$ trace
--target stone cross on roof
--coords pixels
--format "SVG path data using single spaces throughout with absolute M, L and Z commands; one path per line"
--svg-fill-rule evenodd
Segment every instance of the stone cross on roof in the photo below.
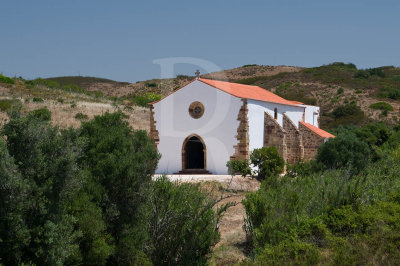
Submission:
M 196 79 L 198 79 L 200 76 L 200 71 L 198 70 L 196 70 L 195 75 L 196 75 Z

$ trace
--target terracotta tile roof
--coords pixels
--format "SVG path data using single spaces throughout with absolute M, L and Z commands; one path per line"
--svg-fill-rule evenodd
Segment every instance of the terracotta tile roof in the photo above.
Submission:
M 241 98 L 250 99 L 281 104 L 294 106 L 298 106 L 302 104 L 302 103 L 294 101 L 290 101 L 283 98 L 267 90 L 257 86 L 245 85 L 241 84 L 222 81 L 211 80 L 207 79 L 199 78 L 198 80 L 204 83 L 214 87 L 230 94 L 237 97 Z
M 318 135 L 324 138 L 334 138 L 335 136 L 315 126 L 305 122 L 299 121 L 299 123 L 300 123 Z

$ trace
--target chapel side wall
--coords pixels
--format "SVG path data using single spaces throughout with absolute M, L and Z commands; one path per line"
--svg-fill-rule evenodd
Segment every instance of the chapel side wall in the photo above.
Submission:
M 276 122 L 281 126 L 283 126 L 283 114 L 285 113 L 296 125 L 303 120 L 304 106 L 292 106 L 254 100 L 248 99 L 248 108 L 249 130 L 249 152 L 257 148 L 262 148 L 264 144 L 264 115 L 266 111 L 273 119 L 274 115 L 274 109 L 277 108 L 277 117 Z
M 162 100 L 153 104 L 154 108 L 154 120 L 159 137 L 158 150 L 161 155 L 156 173 L 159 174 L 171 174 L 176 173 L 182 170 L 182 146 L 185 139 L 192 134 L 197 134 L 202 138 L 207 148 L 206 155 L 206 160 L 207 170 L 214 174 L 228 174 L 226 163 L 235 152 L 234 146 L 238 144 L 238 127 L 240 123 L 238 120 L 238 114 L 243 104 L 242 100 L 220 90 L 196 80 Z M 200 119 L 195 119 L 191 117 L 188 111 L 189 105 L 195 101 L 200 101 L 204 106 L 205 110 L 203 115 Z
M 320 108 L 316 106 L 305 105 L 305 121 L 303 122 L 306 122 L 317 127 L 319 127 L 319 116 Z
M 287 153 L 286 161 L 291 164 L 295 163 L 303 159 L 304 153 L 304 149 L 302 140 L 302 136 L 300 132 L 293 122 L 291 121 L 289 117 L 284 114 L 283 127 L 286 133 L 286 137 Z
M 304 161 L 309 161 L 315 159 L 318 152 L 318 150 L 319 146 L 323 144 L 325 142 L 325 138 L 322 137 L 318 135 L 308 128 L 302 124 L 300 122 L 299 130 L 301 134 L 303 139 L 304 151 Z

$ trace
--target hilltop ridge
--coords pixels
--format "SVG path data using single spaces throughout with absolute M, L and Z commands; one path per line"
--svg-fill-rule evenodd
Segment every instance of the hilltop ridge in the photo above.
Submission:
M 286 99 L 321 106 L 321 127 L 327 129 L 340 125 L 353 124 L 361 125 L 370 122 L 382 121 L 388 124 L 397 124 L 400 120 L 400 68 L 389 66 L 366 69 L 358 69 L 354 64 L 338 62 L 318 67 L 308 68 L 292 66 L 246 65 L 241 67 L 200 75 L 204 78 L 258 86 L 273 92 Z M 143 121 L 136 121 L 135 127 L 148 130 L 148 114 L 147 103 L 156 100 L 193 80 L 194 76 L 178 75 L 174 78 L 139 81 L 135 83 L 121 82 L 102 78 L 75 76 L 55 77 L 43 79 L 28 80 L 7 78 L 0 78 L 0 98 L 18 98 L 28 110 L 42 106 L 50 106 L 55 113 L 68 114 L 66 102 L 73 106 L 73 101 L 80 101 L 80 105 L 87 103 L 97 103 L 98 112 L 114 110 L 121 110 L 125 112 L 135 112 L 140 109 L 138 119 Z M 88 107 L 81 112 L 90 115 L 96 107 Z M 40 103 L 31 100 L 36 96 L 42 99 Z M 80 124 L 76 122 L 66 122 L 64 126 Z M 0 110 L 0 116 L 5 117 L 5 110 Z M 101 103 L 108 107 L 102 110 Z M 86 106 L 95 106 L 90 104 Z

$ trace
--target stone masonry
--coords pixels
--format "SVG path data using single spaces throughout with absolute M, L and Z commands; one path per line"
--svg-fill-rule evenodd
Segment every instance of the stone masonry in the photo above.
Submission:
M 249 127 L 248 116 L 247 99 L 242 99 L 243 104 L 242 105 L 238 114 L 238 116 L 237 120 L 239 121 L 239 125 L 237 129 L 237 133 L 236 138 L 238 140 L 238 144 L 234 146 L 235 152 L 230 158 L 231 160 L 236 159 L 244 160 L 245 159 L 249 159 Z
M 154 109 L 153 105 L 150 105 L 150 137 L 152 140 L 154 144 L 155 148 L 157 148 L 157 146 L 160 140 L 159 137 L 159 133 L 157 129 L 156 128 L 156 122 L 154 118 Z
M 308 128 L 303 124 L 299 122 L 299 130 L 303 138 L 304 152 L 304 161 L 308 161 L 313 159 L 316 157 L 318 150 L 319 146 L 325 142 L 325 138 L 320 136 Z
M 288 163 L 292 164 L 299 161 L 303 160 L 304 154 L 304 149 L 303 145 L 302 136 L 299 130 L 289 118 L 286 114 L 283 114 L 283 127 L 286 132 L 286 139 L 285 137 L 287 148 L 287 155 L 285 159 Z
M 266 112 L 264 114 L 264 147 L 269 147 L 273 146 L 276 147 L 279 153 L 283 158 L 287 158 L 287 152 L 286 137 L 287 133 L 271 115 Z
M 264 147 L 269 147 L 273 146 L 276 147 L 279 153 L 287 163 L 292 164 L 299 161 L 308 161 L 314 159 L 317 153 L 319 146 L 324 143 L 325 139 L 314 132 L 303 124 L 299 122 L 299 127 L 298 129 L 285 113 L 283 116 L 283 128 L 279 124 L 272 116 L 265 112 L 264 121 Z

